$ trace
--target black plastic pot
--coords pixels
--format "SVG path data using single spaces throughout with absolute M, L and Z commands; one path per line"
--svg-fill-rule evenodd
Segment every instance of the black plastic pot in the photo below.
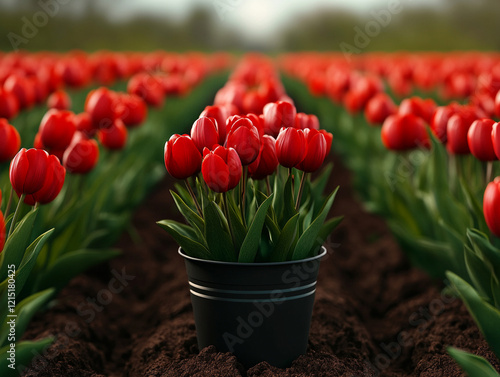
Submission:
M 275 366 L 282 368 L 290 366 L 293 360 L 306 352 L 320 260 L 326 255 L 326 250 L 323 246 L 319 255 L 304 260 L 273 263 L 234 263 L 205 260 L 189 257 L 179 249 L 179 254 L 185 258 L 194 313 L 199 349 L 213 344 L 218 351 L 234 353 L 243 365 L 250 367 L 262 361 L 266 361 Z

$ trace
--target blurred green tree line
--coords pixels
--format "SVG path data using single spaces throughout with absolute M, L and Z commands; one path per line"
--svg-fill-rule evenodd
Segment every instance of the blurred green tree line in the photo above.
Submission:
M 217 13 L 209 1 L 204 7 L 194 8 L 186 18 L 178 21 L 167 15 L 162 17 L 139 15 L 128 20 L 118 21 L 109 16 L 121 5 L 119 1 L 107 2 L 105 7 L 97 0 L 78 0 L 78 7 L 74 6 L 77 0 L 39 0 L 11 1 L 1 0 L 0 5 L 0 50 L 9 51 L 15 48 L 30 50 L 58 50 L 81 49 L 90 51 L 102 49 L 117 50 L 146 50 L 162 49 L 178 51 L 195 50 L 209 51 L 222 49 L 240 51 L 248 48 L 266 51 L 270 48 L 266 44 L 247 46 L 241 34 L 218 20 Z M 314 9 L 297 17 L 280 31 L 280 51 L 309 50 L 339 50 L 343 43 L 356 47 L 356 37 L 359 31 L 370 31 L 369 42 L 358 50 L 364 51 L 387 50 L 438 50 L 445 51 L 461 49 L 472 50 L 500 50 L 500 35 L 497 31 L 497 21 L 500 17 L 500 0 L 436 0 L 436 7 L 417 6 L 410 0 L 400 0 L 400 12 L 393 14 L 387 23 L 378 20 L 372 11 L 363 14 L 332 8 Z M 40 4 L 56 4 L 59 8 L 42 7 Z M 374 12 L 378 14 L 388 9 L 382 6 Z M 374 23 L 379 22 L 378 30 Z

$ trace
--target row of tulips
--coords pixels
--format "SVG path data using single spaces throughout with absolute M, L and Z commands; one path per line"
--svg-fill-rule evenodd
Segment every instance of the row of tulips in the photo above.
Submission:
M 216 95 L 214 105 L 206 107 L 192 126 L 189 135 L 174 135 L 167 141 L 164 152 L 166 169 L 175 178 L 185 181 L 185 187 L 177 184 L 177 192 L 172 192 L 175 203 L 189 225 L 165 219 L 158 224 L 171 234 L 187 255 L 203 259 L 247 263 L 256 262 L 298 260 L 317 255 L 325 240 L 342 218 L 334 218 L 324 222 L 333 203 L 336 191 L 324 197 L 323 192 L 330 171 L 329 167 L 313 181 L 309 176 L 321 168 L 331 148 L 332 134 L 319 129 L 319 121 L 314 115 L 298 114 L 292 100 L 286 95 L 272 63 L 261 56 L 248 56 L 242 60 L 227 83 Z
M 494 54 L 366 55 L 349 63 L 335 55 L 298 54 L 283 57 L 281 61 L 284 70 L 307 85 L 314 97 L 304 96 L 303 85 L 289 80 L 289 90 L 303 106 L 320 114 L 320 121 L 336 133 L 335 145 L 354 172 L 359 190 L 369 208 L 385 216 L 411 260 L 434 276 L 447 279 L 463 300 L 495 353 L 500 357 L 500 238 L 500 178 L 493 178 L 500 174 L 500 127 L 495 121 L 500 101 L 499 83 L 500 57 Z M 485 359 L 455 349 L 448 350 L 470 376 L 499 376 Z M 427 99 L 416 96 L 404 99 L 396 106 L 395 99 L 413 92 L 424 93 Z
M 33 122 L 28 125 L 21 122 L 27 119 L 24 113 L 39 114 L 43 108 L 26 109 L 16 119 L 0 119 L 0 144 L 1 148 L 0 185 L 4 193 L 0 208 L 4 215 L 0 215 L 0 318 L 4 324 L 8 314 L 8 266 L 15 266 L 16 329 L 15 340 L 19 340 L 31 317 L 48 303 L 69 280 L 89 267 L 117 255 L 118 250 L 108 249 L 126 226 L 134 209 L 164 174 L 156 156 L 163 150 L 161 140 L 172 130 L 186 128 L 184 119 L 197 107 L 206 102 L 222 78 L 213 74 L 229 62 L 217 56 L 186 56 L 158 53 L 154 60 L 151 55 L 130 54 L 142 62 L 126 85 L 118 82 L 114 91 L 103 86 L 86 94 L 79 85 L 54 91 L 47 101 L 48 110 L 43 117 L 38 118 L 38 132 Z M 50 344 L 51 339 L 40 339 L 34 342 L 24 341 L 16 344 L 16 365 L 27 365 L 33 354 Z M 7 371 L 10 343 L 8 326 L 2 326 L 0 330 L 0 367 Z M 155 84 L 161 75 L 164 85 L 174 83 L 168 87 L 154 85 L 138 90 L 131 84 L 138 75 L 147 75 Z M 162 103 L 155 109 L 148 110 L 148 95 L 161 88 Z M 181 82 L 186 91 L 193 90 L 189 100 L 174 98 L 181 94 L 174 87 Z M 196 88 L 209 73 L 211 76 L 202 87 Z M 32 57 L 26 54 L 20 62 L 29 61 Z M 117 60 L 122 54 L 106 54 Z M 29 147 L 33 141 L 34 149 L 18 149 L 22 146 Z M 169 95 L 167 106 L 159 107 Z M 14 58 L 8 54 L 5 58 L 8 62 Z M 114 79 L 120 80 L 130 75 L 120 76 Z M 168 68 L 172 74 L 162 70 Z M 128 93 L 120 91 L 126 87 Z M 174 61 L 167 64 L 169 57 Z M 149 73 L 142 69 L 152 69 Z

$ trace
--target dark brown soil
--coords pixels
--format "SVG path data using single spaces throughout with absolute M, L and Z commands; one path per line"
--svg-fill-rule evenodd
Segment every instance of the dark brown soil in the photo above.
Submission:
M 462 376 L 460 370 L 446 352 L 446 346 L 453 345 L 485 357 L 500 371 L 500 366 L 460 300 L 440 293 L 444 282 L 432 282 L 425 274 L 410 267 L 382 219 L 367 213 L 353 195 L 349 174 L 337 160 L 330 186 L 342 185 L 334 207 L 334 215 L 344 214 L 346 218 L 328 243 L 330 253 L 321 268 L 307 354 L 295 361 L 290 369 L 281 370 L 262 363 L 248 370 L 244 369 L 231 354 L 218 353 L 212 346 L 198 351 L 194 322 L 183 261 L 176 253 L 177 246 L 154 222 L 163 218 L 172 217 L 175 211 L 168 189 L 173 183 L 167 179 L 135 214 L 134 225 L 137 232 L 133 237 L 125 233 L 117 246 L 123 249 L 122 256 L 75 279 L 61 292 L 55 305 L 35 318 L 25 336 L 26 340 L 52 335 L 58 339 L 43 355 L 39 355 L 24 376 L 114 376 L 118 377 L 173 376 L 419 376 L 445 377 Z M 113 278 L 113 270 L 128 275 L 123 284 Z

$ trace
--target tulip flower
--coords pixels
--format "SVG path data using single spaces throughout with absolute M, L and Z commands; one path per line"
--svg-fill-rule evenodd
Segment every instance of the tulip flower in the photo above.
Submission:
M 49 155 L 47 159 L 47 170 L 43 182 L 42 187 L 34 193 L 25 196 L 24 202 L 29 205 L 35 205 L 36 203 L 47 204 L 53 201 L 59 194 L 64 184 L 66 172 L 65 168 L 61 164 L 58 158 L 53 155 Z
M 280 133 L 280 129 L 284 127 L 284 128 L 293 127 L 295 123 L 296 109 L 294 105 L 288 102 L 282 101 L 277 101 L 279 102 L 269 103 L 264 106 L 263 112 L 264 120 L 264 133 L 276 137 Z
M 69 146 L 76 130 L 74 115 L 71 111 L 51 109 L 46 113 L 41 122 L 39 131 L 40 133 L 41 141 L 46 148 L 57 150 L 64 150 Z
M 147 114 L 147 108 L 146 104 L 143 99 L 135 95 L 129 95 L 126 94 L 118 96 L 116 110 L 117 115 L 124 123 L 128 127 L 136 127 L 142 124 L 146 118 Z
M 412 114 L 400 115 L 402 114 L 397 114 L 388 117 L 383 124 L 381 134 L 383 143 L 387 149 L 400 151 L 409 150 L 420 147 L 428 148 L 430 145 L 430 141 L 426 129 L 425 121 L 421 118 Z
M 500 127 L 499 123 L 495 123 L 493 126 L 491 137 L 492 137 L 492 142 L 497 158 L 500 159 Z
M 205 117 L 201 117 L 195 121 L 191 129 L 191 138 L 200 152 L 203 152 L 204 148 L 213 149 L 215 145 L 217 145 L 219 141 L 219 135 L 216 121 L 212 118 Z
M 307 172 L 315 172 L 320 168 L 324 161 L 327 154 L 327 143 L 323 134 L 318 131 L 314 129 L 305 129 L 304 134 L 306 142 L 306 152 L 304 158 L 297 166 L 298 169 Z
M 447 129 L 447 141 L 448 139 L 447 147 L 449 152 L 453 154 L 469 154 L 470 151 L 467 138 L 469 129 L 472 124 L 477 118 L 475 111 L 469 108 L 463 108 L 458 112 L 449 118 Z
M 490 230 L 495 236 L 500 237 L 500 177 L 497 177 L 493 182 L 489 183 L 486 189 L 484 194 L 483 207 L 484 214 L 486 222 Z
M 123 149 L 127 141 L 128 136 L 128 132 L 126 127 L 121 119 L 115 119 L 109 128 L 101 129 L 97 133 L 99 142 L 106 148 L 112 150 L 118 150 Z
M 259 154 L 255 161 L 248 166 L 248 170 L 250 177 L 257 180 L 261 180 L 274 173 L 279 164 L 277 157 L 276 150 L 276 140 L 271 136 L 267 135 L 263 135 L 261 139 L 261 145 L 260 149 Z
M 110 127 L 116 117 L 116 94 L 104 87 L 91 91 L 87 96 L 85 104 L 85 112 L 90 115 L 94 128 L 100 129 Z
M 423 99 L 419 97 L 411 97 L 413 98 L 408 98 L 402 101 L 397 112 L 401 115 L 412 114 L 421 118 L 428 124 L 430 124 L 436 108 L 435 102 L 431 99 Z
M 172 177 L 179 179 L 186 179 L 198 173 L 201 168 L 202 156 L 191 138 L 187 135 L 181 135 L 175 134 L 166 142 L 164 150 L 164 158 L 166 169 Z
M 0 163 L 4 162 L 9 161 L 14 157 L 19 150 L 21 142 L 19 133 L 13 126 L 8 123 L 6 119 L 0 119 Z
M 497 159 L 493 145 L 492 138 L 493 125 L 496 123 L 492 120 L 488 119 L 481 119 L 473 122 L 468 132 L 467 136 L 469 148 L 472 154 L 478 159 L 482 161 L 493 161 Z
M 267 102 L 265 98 L 261 94 L 258 90 L 254 89 L 246 92 L 243 98 L 242 106 L 244 112 L 249 113 L 262 113 L 263 108 Z
M 4 89 L 12 93 L 16 96 L 20 106 L 20 108 L 26 109 L 31 107 L 35 104 L 36 96 L 35 89 L 31 82 L 25 77 L 21 76 L 17 74 L 13 74 L 8 77 L 4 83 Z
M 217 130 L 219 135 L 218 144 L 225 145 L 227 132 L 226 129 L 226 121 L 228 117 L 228 112 L 226 108 L 222 106 L 207 106 L 201 114 L 199 118 L 206 117 L 214 119 L 216 123 Z
M 12 92 L 8 91 L 1 87 L 0 88 L 0 118 L 12 119 L 19 113 L 20 105 L 18 100 L 16 96 Z
M 276 150 L 279 163 L 283 166 L 288 168 L 292 168 L 296 166 L 304 159 L 306 151 L 306 142 L 303 130 L 299 130 L 294 128 L 282 128 L 276 141 Z
M 14 190 L 20 195 L 24 194 L 28 195 L 39 191 L 42 187 L 46 178 L 49 154 L 46 151 L 38 149 L 31 149 L 27 150 L 23 148 L 15 156 L 10 165 L 9 178 Z
M 66 92 L 62 90 L 58 90 L 50 95 L 47 100 L 47 106 L 49 109 L 68 110 L 71 108 L 71 103 L 72 105 L 71 99 L 69 96 Z
M 78 131 L 84 133 L 87 137 L 91 138 L 92 137 L 97 133 L 98 129 L 94 127 L 92 120 L 89 114 L 84 112 L 84 113 L 77 114 L 74 116 L 74 120 L 77 132 Z
M 70 145 L 66 150 L 63 156 L 63 164 L 67 171 L 74 174 L 85 174 L 92 170 L 97 163 L 99 156 L 99 150 L 97 142 L 93 139 L 89 139 L 86 135 L 80 132 L 77 132 L 74 137 Z
M 133 94 L 143 99 L 147 104 L 157 108 L 162 107 L 165 99 L 165 95 L 163 86 L 161 80 L 154 75 L 147 73 L 138 73 L 131 78 L 128 83 L 127 90 L 128 94 Z
M 307 129 L 312 129 L 319 130 L 319 121 L 316 115 L 310 114 L 301 113 L 297 113 L 296 117 L 295 118 L 294 126 L 295 128 L 304 130 Z
M 384 121 L 391 115 L 395 114 L 397 112 L 397 108 L 392 100 L 386 93 L 380 92 L 371 98 L 367 103 L 365 109 L 365 116 L 369 123 L 373 125 L 383 124 Z
M 431 120 L 430 127 L 432 132 L 439 140 L 443 144 L 447 144 L 447 128 L 449 119 L 458 111 L 459 107 L 457 103 L 453 103 L 446 106 L 437 107 L 435 111 L 433 116 Z
M 261 144 L 260 143 L 260 139 L 259 132 L 257 128 L 249 118 L 240 118 L 232 126 L 227 137 L 227 148 L 234 148 L 240 157 L 242 165 L 246 166 L 252 163 L 257 157 L 259 153 Z
M 218 193 L 223 193 L 228 191 L 237 186 L 241 178 L 242 172 L 242 167 L 240 159 L 236 151 L 232 148 L 227 148 L 219 146 L 213 151 L 211 151 L 206 148 L 204 149 L 202 165 L 201 169 L 204 180 L 210 189 Z

